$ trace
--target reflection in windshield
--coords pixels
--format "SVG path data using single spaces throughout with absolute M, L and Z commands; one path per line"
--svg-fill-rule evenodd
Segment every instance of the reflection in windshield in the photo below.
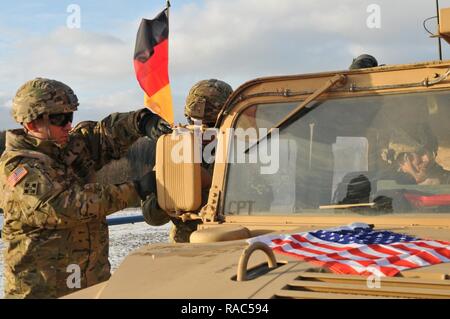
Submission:
M 261 163 L 229 163 L 225 201 L 225 214 L 247 215 L 252 214 L 335 213 L 351 212 L 373 214 L 423 212 L 450 212 L 450 135 L 448 131 L 448 121 L 450 114 L 450 93 L 423 93 L 339 99 L 326 101 L 286 127 L 279 131 L 279 170 L 274 174 L 265 175 L 260 173 Z M 287 103 L 254 105 L 241 112 L 235 128 L 269 129 L 299 103 Z M 233 145 L 237 145 L 236 136 Z M 249 139 L 249 144 L 256 141 Z

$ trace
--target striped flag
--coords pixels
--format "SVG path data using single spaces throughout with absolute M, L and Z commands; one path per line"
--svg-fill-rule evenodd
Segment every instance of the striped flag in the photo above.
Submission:
M 401 271 L 416 268 L 442 263 L 450 262 L 450 242 L 420 239 L 415 237 L 383 230 L 379 231 L 364 223 L 355 223 L 348 226 L 293 234 L 272 234 L 255 237 L 248 240 L 249 243 L 262 242 L 268 245 L 275 252 L 295 257 L 314 264 L 328 268 L 335 273 L 344 274 L 363 275 L 394 276 Z
M 7 183 L 12 187 L 13 187 L 19 183 L 28 173 L 28 172 L 25 167 L 21 166 L 19 166 L 8 176 Z
M 151 20 L 147 19 L 142 19 L 137 35 L 136 40 L 134 56 L 134 66 L 137 79 L 141 87 L 145 91 L 144 103 L 149 109 L 158 114 L 168 122 L 173 124 L 174 120 L 171 91 L 169 82 L 168 69 L 168 40 L 169 30 L 168 11 L 168 7 Z

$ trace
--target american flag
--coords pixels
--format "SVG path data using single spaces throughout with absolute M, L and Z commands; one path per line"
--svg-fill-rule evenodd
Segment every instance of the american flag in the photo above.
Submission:
M 10 174 L 7 180 L 8 184 L 12 187 L 13 187 L 23 179 L 28 173 L 28 172 L 23 166 L 19 166 Z
M 426 240 L 403 234 L 382 230 L 374 230 L 370 225 L 362 223 L 355 223 L 350 225 L 336 228 L 291 234 L 274 234 L 264 235 L 249 239 L 248 243 L 263 242 L 272 248 L 274 252 L 288 255 L 328 268 L 335 273 L 359 275 L 395 276 L 399 272 L 404 270 L 428 266 L 436 264 L 450 262 L 450 242 L 435 240 Z

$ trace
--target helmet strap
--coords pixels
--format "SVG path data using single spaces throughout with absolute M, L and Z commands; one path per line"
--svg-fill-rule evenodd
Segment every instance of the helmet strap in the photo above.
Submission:
M 49 116 L 48 114 L 43 114 L 43 122 L 46 129 L 46 133 L 47 133 L 46 139 L 49 141 L 55 142 L 51 133 L 50 127 L 50 123 Z

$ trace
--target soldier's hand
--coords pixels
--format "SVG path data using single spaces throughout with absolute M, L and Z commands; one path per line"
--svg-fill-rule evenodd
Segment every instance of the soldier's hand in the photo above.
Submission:
M 150 139 L 156 140 L 162 135 L 169 134 L 173 131 L 172 130 L 169 123 L 155 114 L 153 118 L 147 122 L 147 124 L 145 128 L 146 134 Z
M 154 171 L 151 171 L 143 176 L 141 179 L 137 180 L 134 181 L 135 186 L 136 190 L 143 201 L 144 200 L 145 200 L 147 196 L 151 195 L 152 193 L 156 193 L 156 176 Z
M 169 222 L 170 218 L 168 214 L 160 208 L 157 202 L 156 196 L 153 192 L 143 201 L 141 203 L 141 207 L 143 216 L 146 223 L 152 226 L 160 226 L 165 224 Z
M 148 111 L 142 119 L 141 128 L 142 126 L 142 134 L 156 141 L 161 135 L 170 134 L 172 130 L 169 123 L 163 119 L 158 115 Z

